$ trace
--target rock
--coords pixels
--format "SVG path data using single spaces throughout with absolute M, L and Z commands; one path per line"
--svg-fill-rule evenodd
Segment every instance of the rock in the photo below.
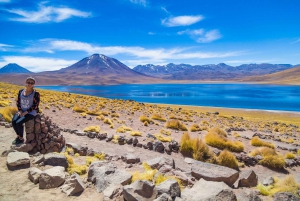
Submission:
M 236 170 L 222 166 L 217 165 L 203 162 L 195 160 L 192 164 L 191 170 L 192 176 L 193 176 L 197 179 L 201 179 L 202 178 L 208 181 L 225 182 L 230 188 L 239 177 L 239 173 Z
M 147 144 L 146 145 L 149 150 L 153 150 L 153 143 L 151 142 L 147 142 Z
M 58 166 L 56 166 L 49 169 L 43 171 L 40 176 L 39 181 L 39 189 L 45 189 L 54 188 L 58 187 L 63 184 L 65 180 L 65 176 L 64 167 Z
M 205 181 L 204 179 L 200 179 L 199 181 L 195 183 L 195 185 L 191 188 L 190 189 L 186 188 L 182 191 L 181 196 L 182 199 L 188 201 L 206 201 L 210 200 L 227 201 L 236 201 L 237 199 L 234 193 L 233 192 L 225 183 L 221 182 Z
M 151 159 L 146 161 L 147 164 L 153 169 L 159 169 L 164 165 L 168 165 L 172 167 L 174 170 L 175 168 L 175 163 L 173 159 L 171 159 L 164 157 L 156 157 L 158 158 Z
M 15 148 L 16 150 L 20 152 L 28 152 L 32 150 L 33 148 L 34 147 L 30 144 L 25 143 L 27 144 L 22 144 L 19 146 L 18 144 Z
M 133 138 L 132 137 L 126 140 L 127 145 L 128 144 L 132 144 L 133 142 Z
M 187 164 L 191 164 L 195 162 L 195 160 L 191 158 L 186 157 L 185 159 L 184 157 L 184 162 L 189 163 Z
M 66 193 L 69 196 L 71 196 L 75 194 L 80 193 L 83 191 L 84 191 L 84 185 L 81 178 L 80 177 L 77 173 L 73 173 L 65 182 L 61 188 L 62 192 Z
M 157 196 L 157 191 L 155 187 L 155 185 L 148 181 L 144 180 L 138 180 L 131 184 L 123 187 L 123 196 L 126 201 L 153 201 Z
M 249 171 L 245 171 L 240 174 L 240 177 L 238 183 L 238 187 L 253 187 L 257 186 L 258 182 L 258 178 L 256 174 L 253 170 L 247 170 Z
M 158 171 L 164 174 L 171 171 L 172 169 L 173 171 L 173 167 L 169 165 L 163 165 Z
M 77 131 L 75 134 L 78 136 L 85 136 L 87 134 L 85 132 L 81 132 Z
M 95 161 L 97 162 L 93 162 L 89 167 L 88 172 L 88 181 L 93 182 L 93 184 L 96 180 L 96 176 L 97 177 L 102 174 L 100 173 L 102 172 L 101 169 L 98 168 L 104 166 L 108 163 L 101 161 Z
M 22 165 L 26 165 L 30 164 L 30 158 L 28 153 L 22 152 L 12 152 L 8 154 L 7 159 L 7 165 L 10 166 L 14 167 Z
M 103 192 L 104 197 L 104 201 L 113 200 L 121 195 L 123 190 L 123 186 L 119 184 L 110 184 Z
M 125 138 L 122 136 L 121 135 L 118 139 L 118 144 L 120 145 L 124 145 L 125 143 Z
M 279 192 L 281 193 L 276 193 L 274 196 L 274 201 L 300 201 L 300 198 L 297 197 L 291 193 L 283 192 Z
M 26 136 L 26 140 L 27 142 L 31 142 L 35 137 L 34 133 L 27 133 Z
M 122 160 L 128 164 L 134 164 L 140 162 L 140 158 L 139 158 L 132 154 L 128 153 L 127 153 L 122 156 L 121 157 Z
M 75 143 L 68 142 L 67 144 L 66 142 L 66 146 L 73 149 L 74 151 L 74 153 L 78 153 L 80 151 L 81 147 L 82 146 Z
M 158 141 L 156 141 L 153 145 L 153 150 L 159 152 L 163 153 L 164 151 L 164 146 L 162 142 Z
M 79 155 L 82 156 L 86 156 L 87 155 L 88 147 L 81 147 L 79 151 L 78 152 Z M 75 151 L 75 153 L 76 153 L 76 152 Z
M 112 136 L 111 134 L 107 136 L 106 141 L 107 142 L 111 141 L 113 138 L 113 134 Z
M 265 179 L 264 179 L 262 184 L 265 186 L 269 186 L 274 184 L 274 182 L 275 182 L 273 177 L 269 177 Z
M 292 167 L 297 165 L 297 161 L 296 161 L 293 159 L 285 159 L 285 166 L 288 167 Z
M 90 138 L 95 138 L 97 135 L 98 134 L 94 132 L 90 132 L 86 135 Z
M 172 201 L 172 197 L 168 194 L 164 193 L 163 194 L 159 196 L 159 197 L 154 200 L 155 201 Z
M 133 146 L 136 146 L 138 144 L 138 140 L 137 137 L 134 137 L 133 142 L 132 141 Z
M 35 167 L 34 167 L 30 168 L 30 169 L 28 173 L 28 177 L 30 180 L 31 181 L 35 184 L 37 184 L 39 182 L 39 178 L 42 172 L 41 170 Z
M 57 166 L 61 166 L 65 168 L 69 167 L 68 166 L 67 158 L 64 155 L 52 153 L 49 153 L 44 156 L 45 157 L 44 164 L 46 165 Z
M 157 189 L 158 195 L 165 194 L 163 193 L 169 194 L 172 198 L 176 197 L 180 197 L 180 187 L 177 181 L 173 179 L 169 179 L 161 183 L 157 186 Z
M 102 134 L 98 134 L 97 138 L 100 140 L 103 140 L 107 138 L 107 133 L 100 133 Z
M 93 149 L 88 149 L 87 152 L 87 154 L 85 155 L 90 156 L 94 156 L 95 152 Z

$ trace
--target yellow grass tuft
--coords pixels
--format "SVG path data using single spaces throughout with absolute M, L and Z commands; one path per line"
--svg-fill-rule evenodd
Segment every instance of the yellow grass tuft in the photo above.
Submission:
M 222 129 L 218 127 L 215 127 L 211 129 L 210 128 L 209 132 L 213 132 L 218 134 L 219 135 L 225 137 L 227 137 L 227 132 Z
M 263 156 L 264 158 L 264 156 L 273 155 L 277 155 L 276 151 L 275 150 L 268 147 L 259 147 L 261 148 L 257 148 L 251 151 L 249 155 L 255 157 L 253 156 L 259 155 Z
M 166 118 L 163 117 L 159 114 L 156 113 L 152 115 L 151 118 L 152 119 L 160 121 L 166 122 Z
M 85 128 L 84 127 L 84 132 L 94 132 L 99 133 L 100 131 L 100 126 L 96 125 L 92 126 L 89 126 Z
M 236 138 L 238 138 L 242 136 L 238 133 L 236 132 L 232 135 Z
M 104 160 L 105 158 L 105 153 L 96 153 L 95 152 L 94 157 L 100 160 Z
M 121 116 L 117 113 L 112 113 L 111 115 L 112 119 L 114 117 L 119 117 Z
M 146 116 L 145 115 L 141 115 L 143 116 L 140 116 L 139 120 L 144 123 L 145 122 L 147 121 L 148 123 L 152 122 L 152 120 Z
M 95 110 L 89 110 L 85 112 L 87 113 L 86 114 L 94 116 L 98 116 L 101 115 L 101 112 L 99 112 Z
M 119 135 L 114 135 L 112 140 L 110 141 L 116 144 L 118 144 Z
M 91 156 L 87 156 L 86 159 L 86 165 L 88 166 L 92 163 L 96 161 L 97 161 L 99 160 L 95 157 Z
M 252 144 L 250 145 L 257 146 L 262 147 L 260 146 L 268 147 L 274 149 L 275 147 L 276 146 L 272 143 L 266 142 L 259 139 L 258 136 L 256 136 L 252 138 L 250 142 Z
M 166 130 L 162 129 L 160 131 L 161 134 L 168 135 L 168 136 L 171 135 L 171 131 L 170 130 Z
M 217 163 L 220 165 L 235 169 L 238 169 L 238 162 L 236 158 L 231 152 L 227 150 L 223 150 L 217 158 Z
M 146 121 L 142 124 L 145 126 L 148 126 L 149 125 L 148 121 Z
M 297 152 L 298 155 L 300 155 L 300 148 Z
M 106 124 L 109 124 L 110 125 L 114 123 L 108 118 L 105 118 L 103 122 Z
M 222 134 L 220 135 L 212 130 L 211 129 L 205 137 L 205 140 L 208 145 L 221 149 L 227 149 L 234 152 L 242 152 L 244 149 L 244 145 L 242 142 L 238 141 L 230 141 Z
M 132 181 L 132 183 L 138 180 L 145 180 L 152 181 L 154 176 L 154 175 L 159 171 L 155 169 L 151 169 L 151 168 L 147 163 L 143 163 L 143 166 L 145 170 L 144 172 L 139 172 L 137 171 L 132 173 L 131 183 Z
M 102 115 L 98 116 L 95 118 L 100 121 L 100 120 L 104 120 L 106 118 Z
M 0 107 L 4 107 L 9 106 L 11 105 L 11 101 L 9 100 L 0 100 Z
M 285 157 L 288 159 L 294 159 L 296 156 L 291 152 L 287 152 L 289 153 L 286 153 Z
M 263 159 L 259 161 L 259 165 L 260 164 L 267 167 L 271 168 L 275 168 L 280 169 L 284 168 L 285 164 L 285 159 L 282 155 L 276 154 L 278 155 L 270 155 L 264 156 L 264 158 Z
M 164 142 L 171 142 L 173 138 L 168 136 L 169 137 L 165 137 L 160 134 L 154 134 L 154 135 L 159 141 Z
M 129 134 L 132 136 L 142 136 L 142 133 L 139 131 L 133 131 Z
M 0 114 L 2 114 L 2 115 L 5 120 L 5 121 L 10 122 L 11 122 L 13 117 L 17 112 L 17 110 L 18 112 L 17 107 L 7 106 L 6 107 L 0 108 Z
M 204 162 L 212 158 L 214 155 L 209 148 L 201 139 L 197 138 L 192 140 L 193 156 L 194 159 L 199 161 L 203 161 Z
M 199 125 L 197 124 L 192 124 L 190 128 L 190 131 L 193 132 L 201 131 L 201 129 Z
M 72 110 L 76 112 L 81 113 L 86 112 L 86 109 L 82 107 L 77 104 L 75 105 L 74 106 Z
M 183 155 L 187 155 L 188 156 L 192 155 L 193 149 L 193 144 L 190 136 L 188 132 L 186 132 L 182 135 L 180 143 L 180 151 Z
M 124 133 L 128 131 L 132 131 L 132 128 L 131 128 L 123 125 L 119 127 L 116 131 L 118 133 Z
M 175 129 L 175 130 L 188 131 L 187 127 L 178 120 L 176 119 L 171 119 L 173 120 L 169 120 L 166 124 L 166 128 Z

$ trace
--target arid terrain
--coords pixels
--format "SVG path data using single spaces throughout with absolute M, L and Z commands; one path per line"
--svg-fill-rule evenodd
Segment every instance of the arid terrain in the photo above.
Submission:
M 298 159 L 300 154 L 300 114 L 288 112 L 275 112 L 199 107 L 145 104 L 132 101 L 112 100 L 75 94 L 46 91 L 41 91 L 42 98 L 40 108 L 43 114 L 48 117 L 61 128 L 61 133 L 65 138 L 67 143 L 75 143 L 111 157 L 110 163 L 114 164 L 120 169 L 124 169 L 129 172 L 144 171 L 140 163 L 130 166 L 119 159 L 123 154 L 130 153 L 138 157 L 142 162 L 156 157 L 163 156 L 174 159 L 177 169 L 184 172 L 189 172 L 192 165 L 185 162 L 185 157 L 179 152 L 162 153 L 129 144 L 119 145 L 118 140 L 122 135 L 127 139 L 135 135 L 141 145 L 155 141 L 162 141 L 164 145 L 172 140 L 182 144 L 182 136 L 187 132 L 192 139 L 200 139 L 208 145 L 216 160 L 215 163 L 221 164 L 217 161 L 222 148 L 210 143 L 207 136 L 216 128 L 221 129 L 226 132 L 226 140 L 234 143 L 226 148 L 230 150 L 238 143 L 242 144 L 243 149 L 239 151 L 231 151 L 238 159 L 241 154 L 247 155 L 259 148 L 251 143 L 254 136 L 258 136 L 261 141 L 273 145 L 278 158 L 286 158 L 288 153 Z M 41 190 L 28 179 L 28 169 L 23 169 L 12 171 L 7 168 L 5 155 L 0 160 L 1 183 L 0 188 L 0 200 L 17 200 L 21 199 L 35 200 L 103 200 L 103 194 L 96 191 L 93 185 L 88 185 L 81 195 L 69 197 L 58 188 L 53 189 Z M 279 169 L 268 167 L 270 164 L 257 163 L 253 166 L 239 160 L 238 171 L 254 170 L 260 183 L 270 176 L 282 179 L 292 174 L 296 182 L 300 183 L 300 165 L 285 165 Z M 0 126 L 0 153 L 10 149 L 11 143 L 15 137 L 13 129 Z M 1 84 L 1 103 L 15 106 L 14 97 L 19 86 Z M 99 134 L 106 134 L 113 137 L 112 141 L 100 140 L 86 135 L 82 136 L 75 134 L 87 130 L 92 126 L 99 126 L 100 130 Z M 259 191 L 253 187 L 251 188 L 238 188 L 233 190 L 239 200 L 247 200 L 246 191 Z M 71 156 L 76 164 L 85 165 L 86 156 Z M 171 121 L 177 121 L 182 126 L 172 127 Z M 259 195 L 262 200 L 272 200 L 272 197 Z M 50 167 L 33 165 L 45 170 Z M 84 174 L 80 176 L 84 180 L 88 175 Z

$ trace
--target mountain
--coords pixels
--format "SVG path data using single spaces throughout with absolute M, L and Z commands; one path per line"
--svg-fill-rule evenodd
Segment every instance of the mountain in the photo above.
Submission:
M 198 65 L 180 64 L 176 65 L 176 64 L 171 63 L 163 66 L 150 64 L 144 65 L 138 65 L 132 70 L 152 76 L 157 77 L 164 79 L 179 80 L 225 80 L 239 78 L 247 76 L 258 76 L 272 73 L 288 69 L 294 67 L 289 64 L 265 64 L 267 63 L 259 64 L 244 64 L 236 67 L 232 66 L 222 63 L 218 64 Z
M 47 71 L 33 74 L 37 82 L 37 85 L 105 85 L 112 84 L 135 83 L 150 83 L 161 82 L 163 80 L 137 72 L 131 69 L 116 59 L 108 57 L 104 55 L 100 54 L 94 54 L 90 56 L 82 59 L 71 66 L 54 71 Z M 23 84 L 26 77 L 25 75 L 12 74 L 11 76 L 5 76 L 0 77 L 0 81 L 2 81 L 17 84 Z
M 239 80 L 237 81 L 248 82 L 257 82 L 266 83 L 283 84 L 300 85 L 300 65 L 290 69 L 274 73 L 266 75 L 260 76 L 255 76 L 247 77 Z
M 27 70 L 28 69 L 22 67 L 15 63 L 10 63 L 6 65 L 0 69 L 0 74 L 7 74 L 22 73 L 22 74 L 25 73 L 31 73 L 31 71 Z

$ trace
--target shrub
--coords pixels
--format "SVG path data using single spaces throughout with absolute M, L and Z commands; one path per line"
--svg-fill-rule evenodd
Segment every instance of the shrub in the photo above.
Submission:
M 240 134 L 235 132 L 233 135 L 235 138 L 238 138 L 242 136 Z
M 7 106 L 6 107 L 0 108 L 0 114 L 2 114 L 2 115 L 5 120 L 5 121 L 10 122 L 11 122 L 13 117 L 17 112 L 17 110 L 18 112 L 17 107 Z
M 251 151 L 252 152 L 248 155 L 253 156 L 259 155 L 264 156 L 273 155 L 277 155 L 276 151 L 273 149 L 266 147 L 259 147 L 261 148 L 257 148 Z
M 142 124 L 145 126 L 148 126 L 148 121 L 146 121 Z
M 109 118 L 105 118 L 103 122 L 106 124 L 110 124 L 109 125 L 113 124 L 111 120 Z
M 238 152 L 242 152 L 244 149 L 244 145 L 242 142 L 236 141 L 230 141 L 223 136 L 221 136 L 214 132 L 209 131 L 209 133 L 205 136 L 205 140 L 208 145 L 221 149 L 227 149 L 231 151 Z
M 285 165 L 285 159 L 282 155 L 276 154 L 278 155 L 270 155 L 264 156 L 262 160 L 259 161 L 259 165 L 260 164 L 267 167 L 271 168 L 275 168 L 282 169 Z
M 166 124 L 166 128 L 175 129 L 175 130 L 188 131 L 187 127 L 178 120 L 176 119 L 171 119 L 173 120 L 169 120 Z
M 286 153 L 285 157 L 288 159 L 294 159 L 296 156 L 291 152 L 287 152 L 289 153 Z
M 182 136 L 180 143 L 180 152 L 184 155 L 191 156 L 193 152 L 193 145 L 192 141 L 188 132 L 185 132 Z
M 89 110 L 85 112 L 87 113 L 86 114 L 92 115 L 93 116 L 97 116 L 102 115 L 100 114 L 102 113 L 95 110 L 91 110 L 93 111 Z
M 171 142 L 172 141 L 172 137 L 165 137 L 160 134 L 156 134 L 154 135 L 159 141 L 166 142 Z
M 85 128 L 84 127 L 84 132 L 94 132 L 99 133 L 100 131 L 100 126 L 95 125 L 93 126 L 89 126 Z
M 300 148 L 297 152 L 298 155 L 300 155 Z
M 132 183 L 138 180 L 145 180 L 152 181 L 154 176 L 158 171 L 159 170 L 153 169 L 148 165 L 148 164 L 144 162 L 142 165 L 145 170 L 144 172 L 139 172 L 137 171 L 132 173 L 131 183 L 132 181 Z
M 199 161 L 203 161 L 204 162 L 212 157 L 213 157 L 213 153 L 211 152 L 209 148 L 201 139 L 197 138 L 192 140 L 193 156 L 194 159 Z
M 209 132 L 214 132 L 221 136 L 226 137 L 227 137 L 227 132 L 222 129 L 218 127 L 215 127 L 211 129 L 210 128 Z
M 102 115 L 98 116 L 95 118 L 98 120 L 104 120 L 106 118 Z
M 96 153 L 95 152 L 94 157 L 100 160 L 104 160 L 105 158 L 105 153 Z
M 192 124 L 190 128 L 191 133 L 192 132 L 196 132 L 201 130 L 199 125 L 197 124 Z
M 86 109 L 81 107 L 77 104 L 75 105 L 74 106 L 72 110 L 76 112 L 81 113 L 86 112 Z
M 111 115 L 112 119 L 114 117 L 119 117 L 121 116 L 117 113 L 112 113 Z
M 220 165 L 235 169 L 238 169 L 238 162 L 236 158 L 231 152 L 227 150 L 223 150 L 217 158 L 217 163 Z
M 262 147 L 260 146 L 268 147 L 274 149 L 275 147 L 276 146 L 272 143 L 266 142 L 259 139 L 258 136 L 256 136 L 252 138 L 250 142 L 252 144 L 250 145 L 257 146 Z
M 3 107 L 10 106 L 11 102 L 10 100 L 1 100 L 0 103 L 0 107 Z
M 97 161 L 99 160 L 95 157 L 91 156 L 87 156 L 86 159 L 86 165 L 88 166 L 93 162 Z
M 142 136 L 142 133 L 139 131 L 133 131 L 129 134 L 132 136 Z
M 132 131 L 132 128 L 131 128 L 123 125 L 119 127 L 116 131 L 118 133 L 124 133 L 128 131 Z
M 140 116 L 139 120 L 144 123 L 145 122 L 147 121 L 148 123 L 152 122 L 152 120 L 146 116 L 145 115 L 141 115 L 143 116 Z
M 152 119 L 160 121 L 166 122 L 166 119 L 159 114 L 156 113 L 152 115 L 151 118 Z
M 114 135 L 112 140 L 110 141 L 116 144 L 118 144 L 119 135 Z

